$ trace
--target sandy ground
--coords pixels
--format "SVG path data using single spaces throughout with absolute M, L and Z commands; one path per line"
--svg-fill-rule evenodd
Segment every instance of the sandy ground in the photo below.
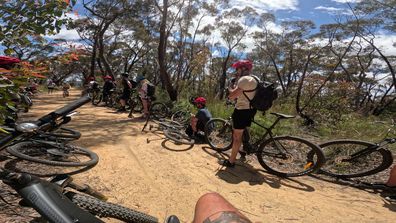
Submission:
M 106 194 L 111 201 L 149 214 L 158 217 L 161 223 L 165 217 L 171 214 L 178 215 L 182 222 L 191 222 L 194 214 L 194 206 L 199 197 L 205 193 L 212 191 L 218 192 L 232 203 L 254 222 L 396 222 L 396 205 L 387 203 L 379 194 L 371 191 L 365 191 L 343 185 L 326 182 L 310 177 L 302 177 L 290 179 L 282 179 L 264 172 L 257 162 L 252 162 L 238 165 L 235 169 L 225 169 L 218 164 L 219 155 L 205 145 L 196 145 L 192 147 L 177 145 L 163 139 L 161 134 L 154 132 L 142 132 L 143 120 L 129 119 L 126 113 L 119 114 L 108 108 L 102 107 L 95 107 L 88 104 L 78 109 L 78 113 L 68 125 L 82 133 L 82 138 L 74 143 L 88 148 L 97 153 L 100 158 L 99 165 L 88 171 L 74 176 L 79 181 L 86 183 Z M 71 97 L 64 99 L 59 91 L 52 95 L 42 94 L 34 100 L 34 107 L 25 117 L 32 118 L 41 116 L 71 101 L 80 93 L 73 90 Z

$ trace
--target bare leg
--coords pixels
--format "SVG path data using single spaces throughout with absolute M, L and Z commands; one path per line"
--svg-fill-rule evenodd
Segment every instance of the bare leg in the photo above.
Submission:
M 147 116 L 149 112 L 148 111 L 149 103 L 147 99 L 142 99 L 143 110 L 144 116 Z
M 390 173 L 390 175 L 387 182 L 386 183 L 387 186 L 396 186 L 396 165 L 394 165 L 391 170 Z
M 191 121 L 190 123 L 194 134 L 195 133 L 197 132 L 197 125 L 198 119 L 194 117 L 193 118 L 192 116 Z
M 230 163 L 235 163 L 235 161 L 242 143 L 242 135 L 244 130 L 242 129 L 233 129 L 233 141 L 231 154 L 229 160 Z
M 120 103 L 122 107 L 125 107 L 126 103 L 127 102 L 123 99 L 120 99 Z
M 204 223 L 216 222 L 222 220 L 224 220 L 220 222 L 246 223 L 252 222 L 243 215 L 230 203 L 219 194 L 214 192 L 212 193 L 208 193 L 200 197 L 196 204 L 195 210 L 195 214 L 194 218 L 193 223 L 201 223 L 206 222 Z

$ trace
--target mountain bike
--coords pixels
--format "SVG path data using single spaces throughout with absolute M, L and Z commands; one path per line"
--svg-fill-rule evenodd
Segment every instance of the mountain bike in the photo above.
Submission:
M 321 173 L 334 177 L 341 178 L 350 178 L 361 177 L 375 174 L 389 168 L 393 162 L 393 157 L 391 152 L 386 148 L 390 144 L 396 143 L 396 137 L 388 137 L 389 133 L 394 130 L 396 122 L 394 122 L 383 139 L 376 143 L 351 139 L 344 139 L 329 141 L 319 145 L 322 149 L 326 158 L 326 163 L 321 168 Z
M 139 113 L 141 113 L 143 109 L 143 106 L 142 101 L 136 89 L 132 89 L 131 95 L 129 99 L 128 99 L 126 103 L 129 107 L 130 111 L 128 115 L 128 117 L 132 117 L 132 115 L 134 112 Z
M 161 119 L 158 123 L 157 121 L 158 126 L 157 128 L 163 132 L 166 138 L 167 138 L 179 144 L 193 145 L 196 141 L 193 139 L 185 133 L 186 127 L 186 125 L 170 120 Z M 149 129 L 150 130 L 155 126 L 151 125 L 150 124 Z
M 243 146 L 244 150 L 248 155 L 255 154 L 261 166 L 269 172 L 278 176 L 285 177 L 295 177 L 309 174 L 319 169 L 325 163 L 325 157 L 320 147 L 313 143 L 302 138 L 287 135 L 281 136 L 274 136 L 272 131 L 279 122 L 280 120 L 294 118 L 294 116 L 287 115 L 279 113 L 270 113 L 277 117 L 270 127 L 266 127 L 254 121 L 252 122 L 265 130 L 262 136 L 254 142 L 250 143 L 250 136 L 248 131 L 246 128 L 243 134 Z M 205 125 L 205 136 L 207 141 L 212 148 L 218 151 L 225 151 L 230 149 L 232 145 L 232 119 L 227 120 L 218 118 L 213 118 Z
M 38 120 L 34 122 L 27 122 L 16 124 L 13 131 L 11 131 L 4 137 L 0 138 L 0 150 L 5 149 L 11 154 L 22 159 L 54 166 L 79 167 L 91 167 L 97 164 L 98 160 L 98 156 L 90 150 L 80 147 L 72 145 L 66 143 L 66 141 L 73 140 L 81 135 L 75 131 L 59 130 L 60 126 L 70 121 L 71 117 L 67 115 L 77 108 L 92 100 L 88 97 L 83 97 L 65 106 L 42 117 Z M 55 140 L 49 140 L 49 137 L 55 137 Z
M 190 104 L 185 107 L 181 109 L 177 109 L 176 111 L 172 113 L 171 118 L 172 121 L 175 121 L 183 124 L 187 124 L 190 122 L 191 114 L 190 109 L 191 111 L 191 106 L 194 105 L 194 101 L 196 97 L 190 97 L 189 103 Z
M 106 201 L 107 199 L 104 195 L 88 186 L 75 184 L 70 176 L 64 175 L 59 175 L 55 177 L 50 181 L 45 180 L 26 173 L 17 173 L 0 168 L 0 180 L 15 190 L 23 199 L 19 204 L 33 208 L 46 220 L 50 222 L 74 223 L 77 222 L 102 223 L 101 217 L 105 217 L 117 219 L 124 222 L 149 223 L 157 223 L 158 219 L 149 215 L 112 203 Z

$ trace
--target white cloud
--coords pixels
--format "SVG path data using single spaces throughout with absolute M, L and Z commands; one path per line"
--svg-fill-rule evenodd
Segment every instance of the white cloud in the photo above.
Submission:
M 396 46 L 394 45 L 396 42 L 396 34 L 391 35 L 381 34 L 379 35 L 377 35 L 377 37 L 374 42 L 382 51 L 386 56 L 396 56 Z
M 54 35 L 46 36 L 46 38 L 53 39 L 64 39 L 68 41 L 77 41 L 81 39 L 76 30 L 72 29 L 73 30 L 69 30 L 64 26 L 62 26 L 60 31 L 58 34 Z M 71 18 L 72 20 L 76 20 L 81 18 L 80 16 L 73 13 L 69 13 L 64 17 Z
M 272 1 L 266 0 L 231 0 L 230 3 L 231 6 L 238 8 L 251 7 L 255 9 L 259 12 L 264 12 L 282 10 L 298 10 L 298 0 L 275 0 L 277 1 L 270 0 Z
M 55 35 L 47 36 L 48 38 L 53 39 L 64 39 L 68 41 L 73 41 L 80 40 L 80 36 L 79 36 L 77 31 L 73 29 L 74 30 L 67 30 L 66 27 L 62 27 L 62 28 L 59 33 Z
M 357 3 L 363 1 L 361 0 L 332 0 L 333 2 L 342 3 Z
M 325 6 L 317 6 L 319 7 L 315 7 L 315 10 L 323 11 L 333 15 L 352 15 L 352 13 L 350 9 L 344 8 L 327 7 Z

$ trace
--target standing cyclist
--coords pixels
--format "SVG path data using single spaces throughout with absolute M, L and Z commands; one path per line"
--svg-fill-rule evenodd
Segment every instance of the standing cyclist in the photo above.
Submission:
M 143 108 L 143 114 L 142 118 L 147 118 L 149 114 L 149 110 L 151 99 L 149 95 L 148 94 L 148 84 L 150 83 L 144 76 L 140 75 L 136 77 L 136 82 L 139 86 L 138 88 L 139 96 L 142 102 Z
M 126 103 L 129 98 L 131 94 L 132 85 L 128 78 L 129 77 L 128 73 L 123 73 L 121 74 L 122 78 L 121 82 L 123 89 L 123 91 L 121 96 L 120 99 L 121 108 L 116 111 L 121 112 L 125 112 L 126 110 L 125 105 L 126 107 Z
M 107 102 L 111 94 L 111 90 L 115 88 L 116 87 L 114 81 L 113 83 L 113 79 L 110 75 L 106 75 L 105 77 L 104 75 L 104 83 L 102 92 L 103 96 L 103 101 Z
M 236 99 L 235 109 L 232 115 L 233 125 L 233 141 L 231 155 L 229 160 L 224 160 L 223 165 L 229 167 L 234 167 L 237 155 L 240 148 L 242 144 L 242 136 L 245 128 L 250 127 L 252 121 L 257 111 L 256 109 L 251 108 L 249 99 L 250 100 L 254 97 L 255 93 L 254 89 L 256 89 L 257 85 L 256 78 L 252 77 L 250 73 L 253 67 L 252 61 L 248 60 L 240 60 L 231 65 L 236 69 L 236 78 L 235 85 L 229 87 L 229 94 L 228 98 L 232 100 Z M 244 150 L 248 150 L 250 148 L 244 148 Z M 248 147 L 247 143 L 244 147 Z

